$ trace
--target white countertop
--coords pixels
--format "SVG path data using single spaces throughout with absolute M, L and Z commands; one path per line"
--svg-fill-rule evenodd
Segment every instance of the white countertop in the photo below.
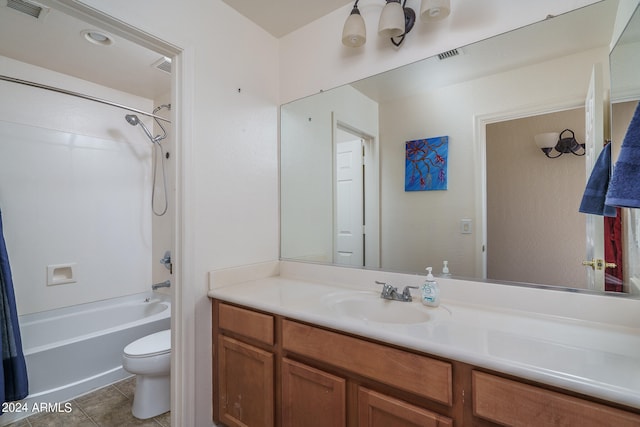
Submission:
M 418 292 L 414 290 L 414 303 L 381 300 L 381 304 L 398 304 L 405 310 L 414 310 L 417 316 L 425 315 L 427 321 L 405 324 L 391 321 L 378 322 L 340 312 L 331 303 L 358 293 L 367 297 L 376 298 L 380 291 L 374 285 L 353 279 L 345 285 L 331 269 L 331 275 L 318 278 L 318 274 L 314 274 L 312 279 L 279 275 L 247 280 L 251 275 L 223 272 L 216 277 L 216 272 L 212 272 L 209 296 L 230 302 L 413 349 L 574 391 L 640 409 L 640 329 L 636 321 L 640 319 L 640 301 L 630 308 L 637 308 L 638 316 L 630 313 L 631 321 L 624 324 L 615 324 L 511 308 L 513 304 L 507 306 L 478 304 L 473 301 L 466 301 L 452 289 L 466 284 L 441 279 L 442 298 L 438 308 L 422 306 Z M 407 284 L 416 285 L 423 276 L 403 276 L 404 282 L 396 284 L 400 290 Z M 589 308 L 590 300 L 572 296 L 570 300 Z M 473 289 L 479 289 L 487 284 L 475 283 Z M 529 290 L 523 292 L 523 298 L 530 298 Z M 442 282 L 446 283 L 452 290 L 448 292 Z M 370 278 L 371 272 L 363 274 Z

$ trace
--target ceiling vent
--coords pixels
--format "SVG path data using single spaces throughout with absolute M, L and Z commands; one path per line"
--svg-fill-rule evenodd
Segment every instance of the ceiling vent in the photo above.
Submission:
M 9 8 L 38 19 L 42 19 L 48 13 L 49 9 L 40 5 L 39 4 L 22 0 L 6 0 L 6 6 Z
M 438 54 L 438 58 L 439 60 L 443 60 L 451 58 L 457 56 L 461 54 L 461 51 L 458 49 L 454 49 Z
M 162 57 L 161 59 L 153 63 L 152 66 L 158 69 L 167 73 L 171 74 L 171 58 L 166 57 Z

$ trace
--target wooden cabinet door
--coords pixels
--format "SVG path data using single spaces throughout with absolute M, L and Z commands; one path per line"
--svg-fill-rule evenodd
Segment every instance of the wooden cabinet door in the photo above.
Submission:
M 453 421 L 448 418 L 427 410 L 365 388 L 360 387 L 358 394 L 358 427 L 453 427 Z
M 274 354 L 225 336 L 220 336 L 219 343 L 219 355 L 218 359 L 219 383 L 218 397 L 220 401 L 221 422 L 230 427 L 270 427 L 274 425 Z
M 344 427 L 346 423 L 346 383 L 345 379 L 288 359 L 283 359 L 282 364 L 282 427 Z

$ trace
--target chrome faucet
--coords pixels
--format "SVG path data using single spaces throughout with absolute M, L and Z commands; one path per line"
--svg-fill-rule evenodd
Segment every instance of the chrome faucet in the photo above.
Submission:
M 411 302 L 412 300 L 410 289 L 420 289 L 416 286 L 405 286 L 402 292 L 403 293 L 399 293 L 396 287 L 390 285 L 385 282 L 375 281 L 376 284 L 383 285 L 383 288 L 380 297 L 384 299 L 396 301 L 407 302 Z
M 170 280 L 166 280 L 166 281 L 155 284 L 152 285 L 152 290 L 156 290 L 159 288 L 168 287 L 166 288 L 170 287 L 171 283 Z

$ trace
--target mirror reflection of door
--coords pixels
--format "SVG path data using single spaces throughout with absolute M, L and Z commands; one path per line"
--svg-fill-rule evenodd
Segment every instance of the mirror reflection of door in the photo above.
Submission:
M 586 182 L 591 175 L 594 166 L 602 150 L 604 139 L 604 129 L 602 70 L 600 65 L 596 64 L 593 69 L 585 102 L 585 162 Z M 598 215 L 586 214 L 586 246 L 585 263 L 592 263 L 585 268 L 587 276 L 587 289 L 604 290 L 604 281 L 605 271 L 603 267 L 604 251 L 604 218 Z
M 336 144 L 335 173 L 335 220 L 334 263 L 342 265 L 364 266 L 364 173 L 363 140 L 342 130 L 338 130 L 338 140 Z

